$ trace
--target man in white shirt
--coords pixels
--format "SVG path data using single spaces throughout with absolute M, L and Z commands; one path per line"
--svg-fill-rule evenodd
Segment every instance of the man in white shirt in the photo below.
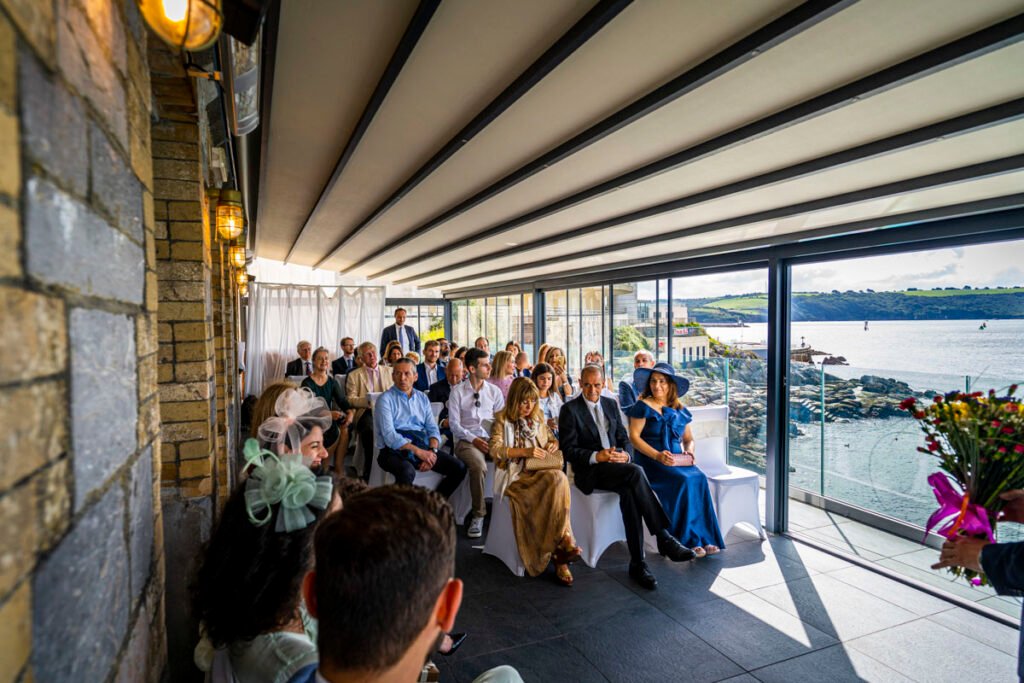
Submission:
M 406 318 L 406 311 L 402 308 L 397 308 L 394 313 L 395 321 L 395 325 L 384 328 L 381 339 L 380 348 L 383 351 L 387 349 L 387 345 L 392 341 L 398 341 L 401 346 L 403 356 L 411 351 L 418 354 L 421 349 L 421 343 L 413 327 L 405 324 Z
M 415 389 L 425 392 L 435 383 L 445 379 L 445 367 L 439 362 L 440 348 L 440 343 L 436 340 L 429 340 L 424 347 L 424 361 L 417 366 L 417 376 L 415 384 Z
M 466 353 L 465 362 L 469 374 L 468 380 L 452 388 L 448 404 L 448 420 L 455 444 L 455 453 L 468 467 L 472 504 L 472 512 L 467 531 L 468 538 L 478 538 L 482 536 L 484 519 L 486 515 L 485 485 L 490 438 L 488 428 L 496 413 L 504 408 L 504 398 L 497 386 L 486 381 L 490 377 L 491 365 L 486 351 L 474 347 Z

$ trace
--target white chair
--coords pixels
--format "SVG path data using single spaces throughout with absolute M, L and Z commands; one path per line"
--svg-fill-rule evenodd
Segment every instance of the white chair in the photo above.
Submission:
M 306 375 L 287 375 L 287 379 L 297 385 L 301 385 L 302 381 L 305 379 Z
M 571 488 L 571 499 L 570 516 L 572 528 L 577 542 L 584 550 L 583 560 L 589 567 L 596 567 L 600 557 L 609 546 L 616 542 L 626 540 L 619 499 L 619 495 L 613 492 L 596 490 L 589 495 L 585 494 L 572 483 Z
M 763 540 L 766 536 L 760 521 L 759 498 L 759 475 L 755 472 L 727 464 L 729 406 L 702 406 L 689 408 L 694 418 L 691 427 L 696 444 L 697 466 L 707 475 L 723 539 L 739 524 L 746 524 Z
M 492 506 L 490 524 L 484 546 L 483 553 L 497 557 L 517 576 L 524 576 L 525 570 L 518 549 L 512 525 L 510 509 L 507 500 L 503 498 L 494 498 Z

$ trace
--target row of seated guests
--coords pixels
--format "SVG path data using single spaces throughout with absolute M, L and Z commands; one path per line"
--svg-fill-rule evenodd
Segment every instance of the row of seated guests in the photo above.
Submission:
M 256 428 L 260 440 L 250 439 L 245 445 L 246 475 L 230 496 L 204 551 L 192 589 L 193 612 L 200 621 L 202 636 L 194 660 L 212 683 L 337 683 L 352 681 L 405 682 L 425 679 L 424 661 L 448 638 L 461 603 L 462 583 L 455 577 L 455 526 L 451 509 L 439 494 L 418 488 L 397 485 L 370 490 L 359 480 L 337 480 L 319 473 L 325 454 L 322 438 L 333 418 L 323 401 L 306 390 L 279 389 L 271 412 Z M 518 674 L 508 666 L 482 673 L 475 683 L 522 683 Z M 416 580 L 410 581 L 409 568 L 414 568 Z

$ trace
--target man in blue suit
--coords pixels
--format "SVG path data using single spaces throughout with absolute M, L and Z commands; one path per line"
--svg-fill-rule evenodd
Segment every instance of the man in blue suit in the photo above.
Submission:
M 440 343 L 436 340 L 429 340 L 424 347 L 424 361 L 417 366 L 417 377 L 414 388 L 424 392 L 428 391 L 431 386 L 437 382 L 445 380 L 445 367 L 439 362 L 440 348 Z
M 394 313 L 395 325 L 387 326 L 382 332 L 380 347 L 382 351 L 386 348 L 388 343 L 392 341 L 398 341 L 401 345 L 403 356 L 411 351 L 419 353 L 421 349 L 421 343 L 414 328 L 405 324 L 406 316 L 406 310 L 403 308 L 397 308 Z
M 985 539 L 958 537 L 954 540 L 944 542 L 940 552 L 940 561 L 931 568 L 938 569 L 954 566 L 964 567 L 985 574 L 999 595 L 1024 596 L 1024 542 L 1000 543 L 990 543 Z M 1011 521 L 1024 524 L 1024 490 L 1012 490 L 1000 495 L 1007 502 L 1000 514 L 999 522 Z M 1021 631 L 1018 649 L 1018 677 L 1024 682 L 1024 631 Z
M 623 413 L 637 401 L 641 388 L 636 386 L 631 375 L 619 382 L 619 403 Z M 653 368 L 655 364 L 654 356 L 647 350 L 639 350 L 634 356 L 634 370 L 641 368 Z

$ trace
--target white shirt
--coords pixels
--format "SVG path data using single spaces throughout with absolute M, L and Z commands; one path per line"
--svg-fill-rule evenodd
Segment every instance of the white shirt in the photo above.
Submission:
M 428 382 L 428 386 L 432 385 L 438 381 L 438 376 L 437 372 L 438 368 L 438 364 L 436 362 L 432 369 L 428 363 L 424 362 L 424 365 Z
M 607 419 L 599 402 L 593 403 L 584 398 L 584 402 L 591 417 L 596 424 L 599 435 L 601 441 L 602 449 L 606 449 L 611 447 L 607 429 Z M 596 464 L 596 460 L 597 453 L 595 450 L 590 457 L 590 464 Z
M 404 328 L 404 325 L 398 325 L 396 322 L 396 329 L 397 333 L 396 337 L 400 344 L 403 354 L 403 355 L 407 353 L 411 350 L 408 342 Z
M 448 411 L 449 426 L 456 441 L 472 442 L 474 438 L 489 439 L 489 433 L 483 425 L 483 420 L 492 420 L 495 414 L 504 408 L 505 402 L 500 389 L 492 383 L 484 381 L 479 390 L 474 389 L 469 379 L 452 388 L 448 403 Z M 480 398 L 473 398 L 476 393 Z M 479 401 L 479 408 L 474 404 Z

